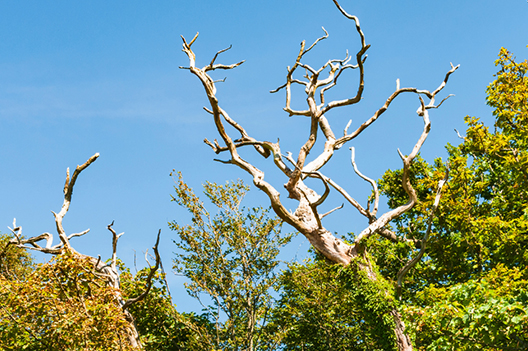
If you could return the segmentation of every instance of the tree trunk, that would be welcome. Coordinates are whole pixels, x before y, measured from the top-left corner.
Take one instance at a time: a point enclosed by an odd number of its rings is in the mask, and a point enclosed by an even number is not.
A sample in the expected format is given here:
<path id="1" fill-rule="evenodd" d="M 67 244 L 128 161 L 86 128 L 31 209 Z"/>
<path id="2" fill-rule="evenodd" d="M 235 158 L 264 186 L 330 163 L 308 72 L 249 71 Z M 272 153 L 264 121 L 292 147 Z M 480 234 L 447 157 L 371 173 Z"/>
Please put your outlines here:
<path id="1" fill-rule="evenodd" d="M 400 315 L 396 309 L 394 309 L 390 312 L 393 317 L 395 324 L 395 332 L 397 340 L 398 350 L 401 351 L 412 351 L 413 349 L 410 339 L 405 333 L 405 326 L 401 319 Z"/>
<path id="2" fill-rule="evenodd" d="M 105 275 L 107 279 L 107 284 L 115 289 L 115 293 L 114 295 L 117 303 L 122 307 L 126 302 L 122 295 L 120 288 L 119 276 L 115 270 L 110 266 L 93 257 L 76 253 L 81 257 L 90 259 L 97 271 Z M 142 350 L 143 348 L 141 344 L 139 334 L 137 330 L 134 318 L 127 308 L 122 311 L 128 324 L 122 332 L 126 344 L 132 347 L 133 349 Z"/>
<path id="3" fill-rule="evenodd" d="M 401 316 L 394 306 L 390 312 L 388 312 L 392 315 L 395 325 L 394 330 L 396 337 L 397 346 L 399 351 L 412 351 L 413 349 L 411 341 L 408 335 L 405 334 L 405 326 L 402 320 L 401 321 Z M 362 258 L 365 263 L 363 264 L 358 264 L 358 268 L 366 272 L 368 277 L 372 281 L 377 281 L 378 279 L 376 272 L 372 268 L 368 255 L 365 249 L 362 245 L 359 245 L 357 255 L 361 255 Z M 389 295 L 388 290 L 385 294 Z"/>

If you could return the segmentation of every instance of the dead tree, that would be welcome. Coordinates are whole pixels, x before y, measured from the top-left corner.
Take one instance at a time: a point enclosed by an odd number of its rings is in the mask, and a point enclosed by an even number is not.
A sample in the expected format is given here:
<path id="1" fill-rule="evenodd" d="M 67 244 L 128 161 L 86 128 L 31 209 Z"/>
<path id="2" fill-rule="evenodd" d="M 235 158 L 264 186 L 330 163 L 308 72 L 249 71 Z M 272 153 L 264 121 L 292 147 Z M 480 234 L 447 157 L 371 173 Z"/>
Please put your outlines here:
<path id="1" fill-rule="evenodd" d="M 305 236 L 317 251 L 333 262 L 347 265 L 359 255 L 366 259 L 362 240 L 376 234 L 394 242 L 404 240 L 388 229 L 387 224 L 414 206 L 417 201 L 417 195 L 410 182 L 409 175 L 410 165 L 428 136 L 430 129 L 429 110 L 439 107 L 449 96 L 437 103 L 437 96 L 444 88 L 450 76 L 459 66 L 451 66 L 440 85 L 433 91 L 401 86 L 398 80 L 394 91 L 374 114 L 350 133 L 351 120 L 346 126 L 342 136 L 336 136 L 326 115 L 330 110 L 355 104 L 361 100 L 364 89 L 364 81 L 366 53 L 369 48 L 357 17 L 348 14 L 337 1 L 333 0 L 342 15 L 353 21 L 362 45 L 354 57 L 346 55 L 344 59 L 330 59 L 318 70 L 303 62 L 304 56 L 329 35 L 324 29 L 324 35 L 307 48 L 303 40 L 295 62 L 288 70 L 285 83 L 271 92 L 286 91 L 286 105 L 284 109 L 290 116 L 302 116 L 310 121 L 304 145 L 300 148 L 296 158 L 289 152 L 284 155 L 279 146 L 279 142 L 261 141 L 254 138 L 221 107 L 216 95 L 216 81 L 209 75 L 212 71 L 233 69 L 245 61 L 227 65 L 216 63 L 219 54 L 229 49 L 218 51 L 209 64 L 202 68 L 197 67 L 195 54 L 191 48 L 198 34 L 189 42 L 183 37 L 183 50 L 189 58 L 189 66 L 179 68 L 187 69 L 202 82 L 211 107 L 205 109 L 212 117 L 223 142 L 204 140 L 217 154 L 228 154 L 230 158 L 221 162 L 238 166 L 251 175 L 255 186 L 266 193 L 276 214 Z M 352 163 L 356 173 L 372 185 L 374 195 L 365 208 L 341 186 L 322 172 L 322 168 L 329 162 L 336 151 L 357 137 L 383 114 L 397 97 L 405 93 L 415 94 L 419 103 L 417 113 L 423 121 L 424 127 L 411 152 L 406 156 L 398 150 L 403 163 L 403 174 L 402 185 L 408 197 L 407 203 L 378 216 L 379 193 L 375 181 L 361 174 L 354 160 L 354 151 L 352 147 Z M 368 220 L 368 225 L 351 244 L 344 242 L 323 226 L 322 219 L 329 213 L 319 214 L 319 208 L 325 201 L 332 188 L 338 192 Z M 285 188 L 288 197 L 297 201 L 297 208 L 292 212 L 285 207 L 281 201 L 280 192 L 266 180 L 264 172 L 240 156 L 237 149 L 249 146 L 254 147 L 259 154 L 266 158 L 271 156 L 274 164 L 286 178 Z M 345 70 L 358 70 L 359 83 L 354 96 L 342 100 L 326 101 L 325 93 L 336 86 L 340 77 Z M 404 332 L 404 326 L 398 313 L 394 309 L 395 330 L 400 350 L 412 350 L 411 342 Z M 304 87 L 307 106 L 305 110 L 296 110 L 291 107 L 293 85 Z M 324 193 L 320 195 L 305 183 L 306 178 L 318 179 L 325 187 Z M 320 134 L 325 138 L 323 150 L 316 151 L 314 147 Z M 378 279 L 368 263 L 360 268 L 366 271 L 372 280 Z M 232 126 L 240 135 L 237 139 L 232 138 L 225 129 Z M 415 262 L 410 262 L 398 278 L 404 275 Z M 297 78 L 296 73 L 300 69 L 306 74 L 301 78 Z M 311 161 L 307 161 L 308 153 L 316 154 Z"/>
<path id="2" fill-rule="evenodd" d="M 65 253 L 69 253 L 79 258 L 88 260 L 92 265 L 94 270 L 101 279 L 107 284 L 115 289 L 115 301 L 122 309 L 129 326 L 124 331 L 127 344 L 136 349 L 142 349 L 138 333 L 134 323 L 134 319 L 128 309 L 132 304 L 143 299 L 148 293 L 152 285 L 152 281 L 155 273 L 158 269 L 161 261 L 158 249 L 159 240 L 161 231 L 158 232 L 157 239 L 153 249 L 156 260 L 155 265 L 150 267 L 146 288 L 144 292 L 136 297 L 125 300 L 120 291 L 120 285 L 119 276 L 116 265 L 117 263 L 117 244 L 118 240 L 124 233 L 117 234 L 113 228 L 113 222 L 107 226 L 108 230 L 112 233 L 112 246 L 113 250 L 112 257 L 109 263 L 104 263 L 100 257 L 97 258 L 77 252 L 72 246 L 70 242 L 72 238 L 87 234 L 91 230 L 88 229 L 78 233 L 67 234 L 62 224 L 64 217 L 68 211 L 71 203 L 74 185 L 80 173 L 95 161 L 99 156 L 98 152 L 83 164 L 77 166 L 70 178 L 70 172 L 68 167 L 66 174 L 66 181 L 63 189 L 64 195 L 64 199 L 62 207 L 58 214 L 52 211 L 54 217 L 58 236 L 60 241 L 54 245 L 52 234 L 47 232 L 37 236 L 27 238 L 23 238 L 22 233 L 22 227 L 16 225 L 16 218 L 13 222 L 13 228 L 9 228 L 14 236 L 8 244 L 27 249 L 54 255 L 59 255 Z M 45 247 L 38 244 L 43 240 L 45 240 Z"/>

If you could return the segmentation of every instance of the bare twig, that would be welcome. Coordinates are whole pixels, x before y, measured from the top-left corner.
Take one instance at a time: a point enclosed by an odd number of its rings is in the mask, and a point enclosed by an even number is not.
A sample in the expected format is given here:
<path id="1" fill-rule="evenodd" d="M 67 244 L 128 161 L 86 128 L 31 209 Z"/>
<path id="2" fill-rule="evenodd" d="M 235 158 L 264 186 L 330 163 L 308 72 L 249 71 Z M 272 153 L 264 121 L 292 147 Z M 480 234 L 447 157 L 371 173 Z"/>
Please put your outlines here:
<path id="1" fill-rule="evenodd" d="M 369 216 L 372 217 L 376 216 L 379 204 L 379 192 L 376 181 L 372 179 L 367 177 L 360 172 L 355 161 L 355 149 L 356 148 L 352 147 L 350 148 L 351 152 L 351 162 L 353 166 L 355 173 L 360 177 L 369 183 L 370 183 L 373 189 L 374 195 L 375 198 L 373 211 L 367 211 L 369 212 Z"/>
<path id="2" fill-rule="evenodd" d="M 344 203 L 339 206 L 321 215 L 320 216 L 321 219 L 332 213 L 337 210 L 342 209 L 344 207 Z"/>
<path id="3" fill-rule="evenodd" d="M 107 226 L 107 228 L 112 234 L 112 250 L 111 267 L 117 275 L 117 267 L 116 269 L 117 261 L 117 247 L 118 239 L 125 233 L 123 232 L 119 233 L 121 234 L 117 234 L 113 228 L 114 222 L 113 220 L 112 223 Z"/>
<path id="4" fill-rule="evenodd" d="M 154 267 L 151 266 L 149 273 L 147 277 L 145 291 L 136 297 L 129 299 L 123 304 L 122 309 L 125 310 L 133 304 L 138 302 L 145 298 L 148 294 L 152 286 L 154 276 L 160 265 L 161 260 L 158 249 L 159 241 L 161 232 L 161 228 L 158 232 L 156 243 L 153 248 L 155 254 L 156 262 Z"/>

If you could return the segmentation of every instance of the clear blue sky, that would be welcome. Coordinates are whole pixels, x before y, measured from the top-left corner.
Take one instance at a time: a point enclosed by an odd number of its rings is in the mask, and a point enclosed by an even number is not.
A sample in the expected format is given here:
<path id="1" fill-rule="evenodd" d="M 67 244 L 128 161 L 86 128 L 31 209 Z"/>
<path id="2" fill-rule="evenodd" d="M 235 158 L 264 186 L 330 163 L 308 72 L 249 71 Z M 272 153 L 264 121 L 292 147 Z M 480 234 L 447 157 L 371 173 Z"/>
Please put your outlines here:
<path id="1" fill-rule="evenodd" d="M 246 59 L 246 63 L 234 71 L 222 72 L 216 78 L 229 77 L 217 87 L 221 105 L 255 137 L 273 141 L 280 137 L 282 150 L 296 153 L 308 130 L 307 119 L 288 118 L 283 110 L 285 93 L 269 94 L 270 90 L 285 83 L 286 66 L 293 64 L 303 38 L 310 43 L 322 34 L 323 25 L 331 36 L 307 56 L 307 62 L 316 67 L 331 58 L 343 58 L 346 49 L 355 54 L 360 43 L 351 22 L 343 18 L 330 0 L 210 1 L 20 1 L 0 1 L 0 126 L 2 133 L 0 153 L 0 230 L 5 232 L 15 216 L 27 236 L 55 231 L 51 210 L 60 211 L 65 170 L 84 162 L 97 151 L 102 156 L 80 176 L 74 192 L 73 202 L 64 224 L 69 233 L 91 228 L 90 233 L 72 243 L 82 253 L 108 258 L 112 247 L 106 225 L 115 219 L 115 230 L 125 232 L 119 243 L 119 255 L 131 266 L 135 249 L 140 266 L 144 250 L 151 247 L 158 229 L 162 228 L 162 255 L 166 269 L 171 266 L 173 245 L 167 222 L 175 219 L 184 224 L 188 217 L 170 199 L 173 183 L 168 173 L 176 168 L 197 191 L 205 180 L 220 182 L 240 177 L 249 183 L 251 178 L 236 168 L 211 161 L 216 156 L 201 140 L 217 138 L 210 117 L 200 108 L 207 102 L 197 78 L 177 66 L 189 64 L 181 48 L 180 33 L 190 39 L 199 30 L 200 36 L 194 47 L 200 67 L 208 63 L 216 51 L 233 44 L 233 49 L 219 58 L 224 64 Z M 483 1 L 340 1 L 348 12 L 359 16 L 370 49 L 366 65 L 366 87 L 363 103 L 328 115 L 336 132 L 341 131 L 351 117 L 355 126 L 371 115 L 394 90 L 397 77 L 403 85 L 433 90 L 441 82 L 451 63 L 461 65 L 443 92 L 457 95 L 431 114 L 433 127 L 422 153 L 429 161 L 445 155 L 444 144 L 459 142 L 453 129 L 464 131 L 463 116 L 470 114 L 490 120 L 490 109 L 485 106 L 485 89 L 496 70 L 493 63 L 501 46 L 508 48 L 520 59 L 528 58 L 528 3 L 523 0 Z M 395 148 L 410 150 L 423 124 L 416 116 L 417 98 L 403 97 L 355 143 L 360 170 L 373 178 L 379 178 L 385 169 L 401 167 Z M 342 149 L 327 172 L 364 203 L 370 190 L 352 174 L 347 147 Z M 328 228 L 342 233 L 361 230 L 367 223 L 349 207 L 329 218 Z M 194 309 L 183 293 L 181 278 L 169 277 L 179 310 Z M 283 259 L 304 258 L 309 245 L 301 236 L 283 253 Z M 355 92 L 357 79 L 354 72 L 342 78 L 339 98 Z M 253 191 L 246 205 L 268 204 L 263 195 Z M 278 189 L 284 181 L 273 171 L 268 173 Z M 273 168 L 270 162 L 258 162 L 264 170 Z M 343 202 L 336 196 L 328 209 Z M 300 99 L 294 106 L 303 107 Z"/>

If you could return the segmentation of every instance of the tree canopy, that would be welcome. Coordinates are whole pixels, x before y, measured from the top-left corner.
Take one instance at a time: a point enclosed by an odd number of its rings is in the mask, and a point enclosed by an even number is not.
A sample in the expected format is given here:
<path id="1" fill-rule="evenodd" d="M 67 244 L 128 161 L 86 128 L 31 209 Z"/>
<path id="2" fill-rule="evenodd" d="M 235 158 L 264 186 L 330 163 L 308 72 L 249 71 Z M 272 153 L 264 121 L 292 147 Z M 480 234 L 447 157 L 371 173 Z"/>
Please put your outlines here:
<path id="1" fill-rule="evenodd" d="M 268 330 L 268 322 L 274 305 L 271 291 L 277 288 L 277 269 L 279 262 L 277 258 L 280 248 L 289 242 L 292 234 L 281 234 L 282 220 L 268 216 L 270 209 L 241 207 L 241 203 L 249 188 L 240 181 L 227 183 L 223 185 L 207 182 L 204 186 L 204 194 L 219 211 L 216 215 L 211 214 L 200 199 L 178 174 L 176 192 L 172 199 L 189 211 L 192 217 L 190 225 L 182 225 L 175 221 L 168 224 L 178 237 L 174 242 L 179 250 L 175 253 L 174 264 L 175 271 L 189 279 L 185 286 L 189 294 L 200 301 L 203 308 L 202 316 L 207 322 L 192 323 L 191 319 L 185 324 L 200 337 L 199 349 L 218 350 L 252 350 L 275 349 L 281 340 Z"/>
<path id="2" fill-rule="evenodd" d="M 528 61 L 518 61 L 503 47 L 495 63 L 499 70 L 485 92 L 495 122 L 488 126 L 477 117 L 465 116 L 467 131 L 459 134 L 460 144 L 446 146 L 447 157 L 429 162 L 418 154 L 431 129 L 429 112 L 440 107 L 448 97 L 439 99 L 450 77 L 459 67 L 452 65 L 434 90 L 397 86 L 382 106 L 350 132 L 351 120 L 338 137 L 325 113 L 361 102 L 364 93 L 366 52 L 370 49 L 357 17 L 350 15 L 334 0 L 337 9 L 353 26 L 361 44 L 355 54 L 329 60 L 317 70 L 305 62 L 307 55 L 329 36 L 327 30 L 309 46 L 303 41 L 295 61 L 287 68 L 286 82 L 271 92 L 286 91 L 286 113 L 308 123 L 306 138 L 297 155 L 282 152 L 279 142 L 262 141 L 254 137 L 222 108 L 212 72 L 233 69 L 244 63 L 217 64 L 218 56 L 229 49 L 218 51 L 208 65 L 199 69 L 193 46 L 199 34 L 189 41 L 183 38 L 183 49 L 189 60 L 188 70 L 201 81 L 210 106 L 206 108 L 221 138 L 204 141 L 217 154 L 228 156 L 219 162 L 237 166 L 250 175 L 256 188 L 266 193 L 271 208 L 241 206 L 249 187 L 239 180 L 219 185 L 208 181 L 203 186 L 209 207 L 184 181 L 180 173 L 174 174 L 176 185 L 172 200 L 189 212 L 189 223 L 179 218 L 169 222 L 176 250 L 172 256 L 174 272 L 186 278 L 185 289 L 204 309 L 184 314 L 177 310 L 178 296 L 171 296 L 158 249 L 160 232 L 153 249 L 155 264 L 141 269 L 134 274 L 117 256 L 118 235 L 110 224 L 107 228 L 112 234 L 112 257 L 106 261 L 79 253 L 69 240 L 90 232 L 68 233 L 63 225 L 78 175 L 99 157 L 97 153 L 66 176 L 63 205 L 58 213 L 53 212 L 59 243 L 48 233 L 25 238 L 15 221 L 10 235 L 0 234 L 0 348 L 8 350 L 222 350 L 245 351 L 270 350 L 522 350 L 528 348 Z M 399 152 L 403 166 L 396 170 L 387 170 L 378 182 L 360 173 L 352 151 L 352 168 L 373 189 L 365 207 L 322 170 L 340 148 L 360 135 L 385 113 L 392 103 L 405 93 L 415 97 L 423 127 L 409 153 Z M 331 191 L 337 192 L 369 222 L 363 231 L 339 236 L 325 227 L 322 219 L 343 206 L 321 214 L 320 209 Z M 291 261 L 281 265 L 278 253 L 295 235 L 281 232 L 287 223 L 312 244 L 311 257 L 302 262 Z M 342 81 L 341 73 L 356 70 L 359 82 L 351 97 L 331 101 L 329 91 Z M 285 179 L 284 189 L 271 185 L 260 166 L 274 166 Z M 304 109 L 292 108 L 294 86 L 302 86 L 308 106 Z M 28 249 L 54 255 L 49 261 L 36 265 Z M 249 149 L 265 159 L 254 163 L 241 155 L 240 150 Z M 379 200 L 384 196 L 390 209 L 379 215 Z M 296 203 L 293 212 L 286 204 Z M 232 139 L 231 132 L 241 135 Z"/>
<path id="3" fill-rule="evenodd" d="M 493 110 L 495 122 L 490 128 L 475 117 L 466 116 L 467 130 L 459 146 L 447 145 L 449 176 L 427 245 L 426 255 L 415 271 L 406 276 L 402 299 L 410 304 L 408 316 L 416 329 L 417 346 L 430 350 L 454 348 L 459 349 L 505 350 L 522 349 L 528 345 L 528 332 L 526 328 L 527 302 L 524 290 L 527 282 L 528 184 L 528 90 L 528 61 L 516 62 L 512 54 L 502 47 L 495 63 L 499 69 L 495 79 L 487 88 L 487 103 Z M 430 165 L 423 160 L 413 164 L 413 180 L 422 200 L 415 208 L 392 223 L 399 234 L 415 240 L 423 238 L 436 180 L 446 171 L 441 159 Z M 398 185 L 398 171 L 388 171 L 379 182 L 391 206 L 398 206 L 404 196 Z M 396 271 L 401 262 L 413 251 L 411 247 L 392 252 L 380 243 L 373 243 L 373 250 L 382 250 L 381 261 L 392 262 L 393 268 L 386 270 L 386 274 Z"/>

